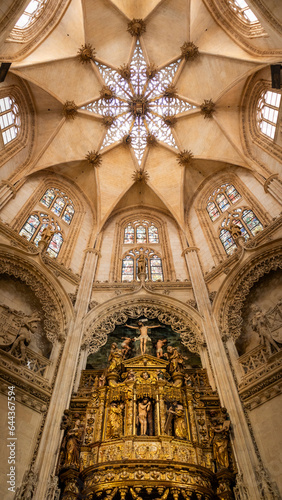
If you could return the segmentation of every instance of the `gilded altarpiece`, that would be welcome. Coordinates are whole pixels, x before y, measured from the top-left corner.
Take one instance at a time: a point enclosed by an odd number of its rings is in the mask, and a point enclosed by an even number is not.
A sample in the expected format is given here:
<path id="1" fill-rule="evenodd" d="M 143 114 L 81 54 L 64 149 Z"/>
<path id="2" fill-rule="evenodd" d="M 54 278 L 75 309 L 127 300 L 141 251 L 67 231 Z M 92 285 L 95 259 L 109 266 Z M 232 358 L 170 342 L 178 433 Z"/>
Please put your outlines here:
<path id="1" fill-rule="evenodd" d="M 146 353 L 146 342 L 142 353 L 130 358 L 125 345 L 112 344 L 106 370 L 85 370 L 82 374 L 79 390 L 72 398 L 70 408 L 66 410 L 62 419 L 63 438 L 57 472 L 60 482 L 62 500 L 80 499 L 123 500 L 190 500 L 233 499 L 233 488 L 236 470 L 230 443 L 231 424 L 226 409 L 221 407 L 217 393 L 210 387 L 206 372 L 203 368 L 193 368 L 186 363 L 187 359 L 174 346 L 156 345 L 155 355 Z"/>

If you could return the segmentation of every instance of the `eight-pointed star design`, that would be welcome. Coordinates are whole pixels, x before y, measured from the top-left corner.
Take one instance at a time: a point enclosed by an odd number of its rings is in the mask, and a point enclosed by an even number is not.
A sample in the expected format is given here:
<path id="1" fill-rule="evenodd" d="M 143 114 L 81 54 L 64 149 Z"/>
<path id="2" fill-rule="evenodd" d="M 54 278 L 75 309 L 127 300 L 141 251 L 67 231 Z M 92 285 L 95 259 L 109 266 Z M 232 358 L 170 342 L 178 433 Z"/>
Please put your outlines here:
<path id="1" fill-rule="evenodd" d="M 179 113 L 190 110 L 196 107 L 183 99 L 181 99 L 172 91 L 171 95 L 166 91 L 173 86 L 173 80 L 181 62 L 180 58 L 159 70 L 146 63 L 139 40 L 137 40 L 134 52 L 129 67 L 125 66 L 118 71 L 95 60 L 95 64 L 104 80 L 105 86 L 101 92 L 101 97 L 81 108 L 104 117 L 108 129 L 100 149 L 126 138 L 133 148 L 137 160 L 140 166 L 149 138 L 153 138 L 164 143 L 177 150 L 177 145 L 167 117 L 173 118 Z"/>

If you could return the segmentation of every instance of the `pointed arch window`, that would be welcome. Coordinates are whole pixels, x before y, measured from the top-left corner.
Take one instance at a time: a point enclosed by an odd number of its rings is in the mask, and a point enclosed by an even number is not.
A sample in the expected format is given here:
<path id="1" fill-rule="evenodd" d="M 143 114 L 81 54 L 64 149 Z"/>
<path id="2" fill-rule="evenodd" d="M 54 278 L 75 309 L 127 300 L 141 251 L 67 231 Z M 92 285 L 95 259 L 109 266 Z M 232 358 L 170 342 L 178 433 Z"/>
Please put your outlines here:
<path id="1" fill-rule="evenodd" d="M 56 188 L 48 188 L 42 197 L 40 203 L 53 212 L 57 216 L 62 218 L 68 225 L 71 224 L 73 217 L 75 212 L 72 200 L 63 192 Z"/>
<path id="2" fill-rule="evenodd" d="M 246 0 L 228 0 L 228 4 L 230 8 L 242 22 L 248 25 L 256 24 L 258 25 L 260 24 L 258 19 L 245 1 Z"/>
<path id="3" fill-rule="evenodd" d="M 18 105 L 13 97 L 9 96 L 4 96 L 6 97 L 0 98 L 0 126 L 4 145 L 6 145 L 17 137 L 19 132 L 21 123 L 19 109 Z"/>
<path id="4" fill-rule="evenodd" d="M 138 219 L 132 221 L 128 223 L 124 230 L 124 235 L 123 244 L 133 244 L 135 243 L 140 244 L 155 243 L 159 244 L 159 230 L 154 224 L 149 221 L 145 219 Z"/>
<path id="5" fill-rule="evenodd" d="M 259 232 L 263 230 L 263 226 L 253 211 L 247 208 L 237 208 L 223 220 L 219 234 L 220 240 L 225 250 L 228 255 L 233 253 L 237 246 L 232 235 L 232 228 L 235 224 L 239 229 L 246 242 L 250 237 L 256 236 Z"/>
<path id="6" fill-rule="evenodd" d="M 51 258 L 57 258 L 63 243 L 63 238 L 60 226 L 55 219 L 51 217 L 47 214 L 39 212 L 35 212 L 30 215 L 19 232 L 20 236 L 24 237 L 27 241 L 31 241 L 37 246 L 42 237 L 42 233 L 47 226 L 51 227 L 52 231 L 49 238 L 48 247 L 46 251 Z"/>
<path id="7" fill-rule="evenodd" d="M 208 202 L 206 208 L 211 220 L 214 222 L 220 217 L 221 213 L 225 212 L 231 205 L 236 203 L 241 197 L 241 196 L 235 187 L 231 184 L 223 184 L 213 192 L 213 194 L 209 197 Z"/>
<path id="8" fill-rule="evenodd" d="M 47 0 L 31 0 L 18 20 L 15 25 L 13 31 L 12 29 L 11 35 L 13 35 L 13 32 L 17 30 L 23 30 L 31 26 L 41 15 L 46 6 L 47 2 Z"/>
<path id="9" fill-rule="evenodd" d="M 257 122 L 260 132 L 272 140 L 275 140 L 278 118 L 281 101 L 281 93 L 276 91 L 264 90 L 261 94 L 257 106 Z"/>
<path id="10" fill-rule="evenodd" d="M 141 252 L 145 253 L 146 271 L 147 279 L 154 281 L 163 281 L 163 273 L 162 260 L 160 256 L 153 250 L 149 248 L 144 248 L 140 248 L 132 249 L 126 254 L 122 260 L 122 264 L 121 277 L 122 282 L 129 282 L 134 280 L 138 280 L 138 262 Z"/>

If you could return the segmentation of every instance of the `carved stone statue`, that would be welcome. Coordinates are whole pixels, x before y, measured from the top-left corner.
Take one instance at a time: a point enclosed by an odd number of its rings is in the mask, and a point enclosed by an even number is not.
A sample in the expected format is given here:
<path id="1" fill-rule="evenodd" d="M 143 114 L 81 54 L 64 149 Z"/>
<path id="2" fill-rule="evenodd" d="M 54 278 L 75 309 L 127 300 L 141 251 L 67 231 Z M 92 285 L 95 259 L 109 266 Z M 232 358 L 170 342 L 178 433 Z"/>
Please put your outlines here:
<path id="1" fill-rule="evenodd" d="M 119 404 L 115 402 L 112 402 L 109 409 L 108 414 L 107 433 L 107 438 L 113 439 L 116 438 L 120 438 L 123 434 L 123 404 Z"/>
<path id="2" fill-rule="evenodd" d="M 146 351 L 147 341 L 152 339 L 148 336 L 148 331 L 149 327 L 151 329 L 160 327 L 160 325 L 149 326 L 145 326 L 140 320 L 138 323 L 138 327 L 136 327 L 126 324 L 127 327 L 135 330 L 139 330 L 140 334 L 139 338 L 138 336 L 133 339 L 136 341 L 140 340 L 140 344 L 141 354 L 144 355 Z"/>
<path id="3" fill-rule="evenodd" d="M 215 418 L 217 419 L 213 419 L 213 423 L 210 429 L 210 435 L 211 441 L 213 445 L 213 452 L 216 463 L 218 469 L 229 468 L 228 448 L 230 421 L 226 419 Z"/>
<path id="4" fill-rule="evenodd" d="M 44 246 L 48 246 L 46 245 L 49 244 L 50 240 L 55 233 L 55 232 L 52 225 L 50 224 L 49 224 L 42 230 L 41 234 L 41 238 L 40 243 L 44 244 Z"/>
<path id="5" fill-rule="evenodd" d="M 146 274 L 146 261 L 145 256 L 143 252 L 141 252 L 139 257 L 138 260 L 138 266 L 137 273 L 139 278 L 140 278 L 140 274 Z"/>
<path id="6" fill-rule="evenodd" d="M 20 329 L 19 333 L 12 346 L 9 352 L 13 354 L 19 345 L 21 356 L 23 358 L 25 358 L 26 348 L 30 343 L 32 339 L 32 335 L 37 329 L 38 322 L 42 319 L 36 315 L 31 315 L 33 316 L 25 317 L 22 321 L 22 325 Z"/>
<path id="7" fill-rule="evenodd" d="M 140 435 L 146 435 L 147 433 L 147 429 L 149 426 L 149 435 L 153 435 L 152 422 L 152 408 L 150 400 L 147 398 L 145 398 L 138 402 L 138 420 L 140 424 Z"/>
<path id="8" fill-rule="evenodd" d="M 278 352 L 279 348 L 275 341 L 272 337 L 271 333 L 266 316 L 258 305 L 253 305 L 252 310 L 253 308 L 253 315 L 251 321 L 252 326 L 258 334 L 260 339 L 260 343 L 265 346 L 269 354 L 272 355 L 271 346 Z"/>

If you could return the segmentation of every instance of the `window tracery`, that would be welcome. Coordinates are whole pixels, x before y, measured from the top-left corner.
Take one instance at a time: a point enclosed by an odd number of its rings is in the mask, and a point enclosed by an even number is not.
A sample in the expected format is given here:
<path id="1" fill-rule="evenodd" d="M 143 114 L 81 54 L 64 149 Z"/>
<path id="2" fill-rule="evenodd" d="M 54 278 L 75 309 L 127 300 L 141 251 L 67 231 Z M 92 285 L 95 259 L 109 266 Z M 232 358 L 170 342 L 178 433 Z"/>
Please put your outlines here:
<path id="1" fill-rule="evenodd" d="M 141 243 L 139 244 L 148 243 L 159 243 L 159 235 L 158 228 L 152 223 L 145 219 L 141 220 L 137 219 L 132 222 L 128 223 L 124 230 L 124 239 L 123 243 L 128 244 Z"/>
<path id="2" fill-rule="evenodd" d="M 45 213 L 39 212 L 33 212 L 27 219 L 19 233 L 23 237 L 28 241 L 31 241 L 37 246 L 42 237 L 42 233 L 44 229 L 51 226 L 52 232 L 52 236 L 50 236 L 50 240 L 46 252 L 53 258 L 57 258 L 64 240 L 63 239 L 61 228 L 55 218 L 52 217 Z"/>
<path id="3" fill-rule="evenodd" d="M 51 187 L 47 189 L 40 201 L 44 206 L 52 211 L 57 216 L 62 218 L 62 220 L 68 224 L 71 224 L 73 217 L 75 212 L 72 200 L 63 192 L 56 188 Z"/>
<path id="4" fill-rule="evenodd" d="M 241 197 L 240 193 L 236 189 L 232 184 L 223 184 L 213 192 L 211 196 L 208 199 L 207 207 L 206 208 L 211 220 L 214 222 L 216 220 L 220 217 L 221 213 L 225 212 L 230 206 L 238 201 Z"/>
<path id="5" fill-rule="evenodd" d="M 27 28 L 37 20 L 38 18 L 42 13 L 47 3 L 47 0 L 31 0 L 22 14 L 16 23 L 14 28 L 12 31 L 12 35 L 14 30 L 18 30 L 19 29 L 23 30 Z"/>
<path id="6" fill-rule="evenodd" d="M 144 253 L 145 257 L 147 279 L 154 281 L 163 281 L 163 276 L 162 259 L 153 249 L 140 247 L 133 249 L 128 251 L 122 260 L 122 265 L 121 278 L 122 282 L 129 282 L 134 280 L 138 280 L 138 261 L 141 253 Z"/>
<path id="7" fill-rule="evenodd" d="M 260 132 L 265 135 L 270 139 L 275 140 L 276 130 L 278 120 L 279 110 L 281 102 L 281 93 L 279 92 L 267 90 L 263 90 L 258 101 L 257 108 L 257 121 Z"/>
<path id="8" fill-rule="evenodd" d="M 20 130 L 21 121 L 20 116 L 19 108 L 17 103 L 14 97 L 10 96 L 7 96 L 0 98 L 0 125 L 4 146 L 16 138 Z"/>
<path id="9" fill-rule="evenodd" d="M 221 228 L 219 233 L 219 237 L 225 251 L 228 255 L 232 254 L 237 247 L 234 239 L 232 235 L 232 229 L 235 224 L 239 229 L 246 242 L 250 237 L 255 237 L 259 232 L 263 230 L 263 225 L 252 210 L 248 208 L 237 208 L 225 218 L 221 224 Z"/>

